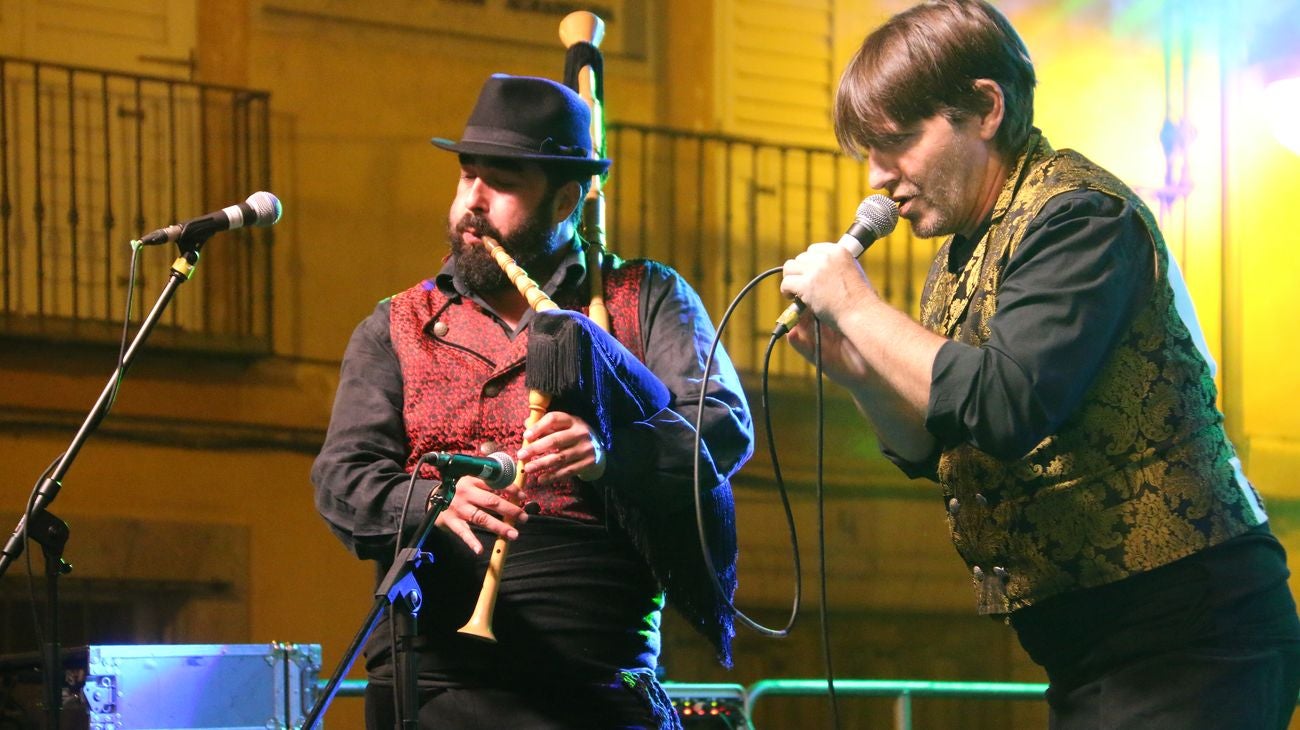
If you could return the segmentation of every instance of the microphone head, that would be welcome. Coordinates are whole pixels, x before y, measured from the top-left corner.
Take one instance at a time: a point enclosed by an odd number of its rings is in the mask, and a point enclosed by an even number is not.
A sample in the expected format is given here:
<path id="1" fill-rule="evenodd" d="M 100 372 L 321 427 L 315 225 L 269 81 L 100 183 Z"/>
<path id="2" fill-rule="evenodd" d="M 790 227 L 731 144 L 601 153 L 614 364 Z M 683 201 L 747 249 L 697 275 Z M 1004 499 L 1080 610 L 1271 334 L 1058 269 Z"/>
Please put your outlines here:
<path id="1" fill-rule="evenodd" d="M 494 452 L 485 458 L 495 461 L 500 467 L 500 475 L 492 479 L 485 479 L 484 482 L 490 487 L 494 489 L 499 489 L 512 485 L 515 479 L 517 470 L 516 463 L 512 457 L 504 452 Z"/>
<path id="2" fill-rule="evenodd" d="M 879 194 L 874 194 L 862 200 L 855 214 L 855 220 L 873 232 L 875 238 L 880 238 L 892 232 L 897 224 L 899 216 L 897 205 L 887 196 Z"/>
<path id="3" fill-rule="evenodd" d="M 245 202 L 255 213 L 255 219 L 245 224 L 263 227 L 271 226 L 278 222 L 282 214 L 282 206 L 279 200 L 271 193 L 264 191 L 259 191 L 249 196 Z"/>

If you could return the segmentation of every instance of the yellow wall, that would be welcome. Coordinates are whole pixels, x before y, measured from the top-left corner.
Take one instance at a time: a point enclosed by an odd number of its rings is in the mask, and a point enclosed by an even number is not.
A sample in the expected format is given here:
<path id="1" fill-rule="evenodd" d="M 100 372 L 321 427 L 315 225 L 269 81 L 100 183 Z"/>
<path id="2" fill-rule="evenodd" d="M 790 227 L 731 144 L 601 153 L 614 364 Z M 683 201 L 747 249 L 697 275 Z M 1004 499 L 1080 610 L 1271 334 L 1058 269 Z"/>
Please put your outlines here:
<path id="1" fill-rule="evenodd" d="M 1291 397 L 1300 387 L 1300 368 L 1293 364 L 1300 350 L 1283 329 L 1291 290 L 1290 277 L 1300 259 L 1295 232 L 1300 226 L 1300 157 L 1280 145 L 1268 126 L 1274 111 L 1263 98 L 1261 70 L 1248 64 L 1242 49 L 1253 37 L 1230 19 L 1191 14 L 1175 23 L 1191 23 L 1186 34 L 1174 32 L 1164 39 L 1156 26 L 1126 24 L 1127 16 L 1111 17 L 1097 10 L 1091 19 L 1048 7 L 1011 16 L 1023 34 L 1039 71 L 1037 122 L 1056 146 L 1075 148 L 1121 175 L 1158 211 L 1155 190 L 1165 184 L 1165 161 L 1159 137 L 1166 112 L 1173 123 L 1186 122 L 1190 134 L 1186 153 L 1189 188 L 1161 222 L 1171 253 L 1180 261 L 1209 346 L 1220 367 L 1221 403 L 1248 474 L 1266 496 L 1295 498 L 1300 492 L 1293 475 L 1300 461 L 1300 411 L 1291 407 Z M 1171 53 L 1167 100 L 1164 52 Z M 1182 178 L 1182 158 L 1175 159 L 1175 183 Z M 1190 52 L 1183 69 L 1183 42 Z"/>

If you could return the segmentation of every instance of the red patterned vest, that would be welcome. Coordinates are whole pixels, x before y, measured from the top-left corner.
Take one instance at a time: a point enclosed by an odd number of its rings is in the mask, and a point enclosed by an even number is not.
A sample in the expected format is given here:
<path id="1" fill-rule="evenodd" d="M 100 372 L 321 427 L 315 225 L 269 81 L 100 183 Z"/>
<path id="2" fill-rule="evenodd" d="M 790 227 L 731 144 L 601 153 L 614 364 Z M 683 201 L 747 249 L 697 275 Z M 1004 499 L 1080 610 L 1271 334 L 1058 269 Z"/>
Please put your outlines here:
<path id="1" fill-rule="evenodd" d="M 390 306 L 390 335 L 403 374 L 404 392 L 403 414 L 409 449 L 406 465 L 408 473 L 421 454 L 436 451 L 482 455 L 502 450 L 512 455 L 521 446 L 523 425 L 527 414 L 527 391 L 524 382 L 528 327 L 512 341 L 495 320 L 470 298 L 449 298 L 429 279 L 393 297 Z M 639 318 L 639 294 L 645 266 L 606 255 L 603 267 L 611 333 L 639 359 L 644 360 Z M 537 502 L 542 514 L 594 522 L 601 511 L 586 483 L 568 480 L 540 488 L 530 480 L 524 484 L 525 499 Z M 557 292 L 554 299 L 562 308 L 586 312 L 585 287 Z M 431 466 L 425 465 L 423 478 L 437 478 Z"/>

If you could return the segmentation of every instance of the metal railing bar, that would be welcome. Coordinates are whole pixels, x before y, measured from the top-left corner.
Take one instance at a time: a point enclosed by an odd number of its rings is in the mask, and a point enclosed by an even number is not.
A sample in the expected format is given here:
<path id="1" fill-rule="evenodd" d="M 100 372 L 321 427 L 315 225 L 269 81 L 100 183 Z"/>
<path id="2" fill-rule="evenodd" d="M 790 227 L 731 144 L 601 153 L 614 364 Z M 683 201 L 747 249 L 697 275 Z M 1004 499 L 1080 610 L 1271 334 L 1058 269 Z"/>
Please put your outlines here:
<path id="1" fill-rule="evenodd" d="M 166 84 L 167 92 L 167 115 L 168 156 L 170 213 L 168 217 L 171 222 L 179 219 L 178 202 L 178 160 L 175 109 L 175 82 L 170 82 Z M 175 305 L 171 310 L 170 315 L 173 326 L 179 326 L 181 307 Z"/>
<path id="2" fill-rule="evenodd" d="M 134 82 L 135 128 L 135 155 L 136 211 L 133 229 L 141 234 L 145 233 L 145 223 L 143 182 L 145 173 L 143 158 L 143 126 L 145 117 L 142 92 L 142 80 L 137 77 Z M 140 291 L 148 291 L 146 267 L 141 267 L 136 276 Z M 139 297 L 137 304 L 137 316 L 144 319 L 147 297 Z"/>
<path id="3" fill-rule="evenodd" d="M 912 697 L 934 697 L 987 700 L 1045 700 L 1046 683 L 977 682 L 918 680 L 876 680 L 834 679 L 834 689 L 837 695 L 863 697 L 894 697 L 895 730 L 912 730 Z M 820 696 L 830 693 L 826 679 L 768 679 L 751 684 L 747 689 L 745 701 L 745 716 L 752 719 L 755 705 L 759 699 L 769 696 Z"/>
<path id="4" fill-rule="evenodd" d="M 265 269 L 263 273 L 265 312 L 265 336 L 268 352 L 274 340 L 274 290 L 273 286 L 274 274 L 272 255 L 274 249 L 275 235 L 272 228 L 265 232 L 266 244 L 263 248 Z M 258 102 L 261 109 L 262 129 L 263 139 L 270 139 L 271 125 L 269 99 L 265 97 L 259 97 Z M 264 149 L 261 159 L 262 168 L 260 177 L 269 188 L 272 184 L 270 155 Z M 251 137 L 247 144 L 252 146 Z"/>
<path id="5" fill-rule="evenodd" d="M 111 100 L 107 76 L 101 76 L 101 112 L 103 128 L 104 196 L 104 212 L 103 216 L 104 234 L 104 304 L 103 319 L 111 319 L 113 310 L 113 276 L 112 233 L 115 226 L 115 219 L 113 213 L 113 192 L 111 128 Z"/>
<path id="6" fill-rule="evenodd" d="M 208 140 L 210 139 L 209 120 L 207 107 L 208 103 L 207 99 L 208 89 L 201 86 L 199 90 L 200 160 L 200 199 L 209 200 L 209 173 L 210 165 Z M 200 332 L 209 333 L 213 332 L 212 307 L 205 306 L 201 308 L 200 321 Z M 202 301 L 210 303 L 213 299 L 213 291 L 212 276 L 202 276 L 200 285 L 201 293 L 200 297 Z"/>
<path id="7" fill-rule="evenodd" d="M 1046 683 L 1028 683 L 964 681 L 837 679 L 834 683 L 836 693 L 855 697 L 895 697 L 895 730 L 910 730 L 912 723 L 912 699 L 918 697 L 1012 701 L 1045 700 Z M 665 682 L 666 687 L 679 688 L 689 695 L 731 697 L 739 693 L 744 703 L 744 714 L 747 721 L 752 723 L 755 703 L 762 698 L 772 696 L 818 696 L 828 693 L 827 681 L 823 679 L 769 679 L 756 682 L 747 687 L 731 684 Z M 344 679 L 339 688 L 337 697 L 363 698 L 368 683 L 367 679 Z M 318 691 L 325 687 L 327 680 L 319 679 L 315 685 Z"/>
<path id="8" fill-rule="evenodd" d="M 0 244 L 3 248 L 3 259 L 0 263 L 0 276 L 3 280 L 3 307 L 0 311 L 7 315 L 11 312 L 11 252 L 10 219 L 12 211 L 9 186 L 8 101 L 8 90 L 6 61 L 0 57 L 0 228 Z"/>
<path id="9" fill-rule="evenodd" d="M 41 169 L 42 153 L 40 78 L 41 64 L 36 62 L 33 66 L 33 100 L 34 106 L 33 115 L 34 161 L 32 174 L 34 179 L 33 209 L 35 232 L 36 296 L 36 309 L 38 317 L 45 317 L 45 262 L 43 221 L 44 217 L 43 190 L 41 184 Z"/>
<path id="10" fill-rule="evenodd" d="M 178 83 L 177 79 L 162 76 L 128 73 L 97 67 L 47 62 L 43 61 L 35 62 L 26 59 L 0 54 L 0 63 L 11 61 L 19 63 L 34 63 L 45 67 L 86 74 L 92 74 L 110 78 L 139 81 L 162 84 Z M 190 85 L 233 93 L 248 94 L 268 98 L 271 92 L 264 90 L 248 89 L 227 85 L 208 83 L 180 82 Z"/>
<path id="11" fill-rule="evenodd" d="M 71 284 L 70 289 L 72 308 L 72 315 L 74 319 L 80 318 L 80 277 L 80 257 L 78 237 L 79 213 L 77 203 L 76 131 L 75 104 L 75 72 L 69 71 L 67 75 L 68 111 L 68 130 L 69 206 L 68 213 Z"/>
<path id="12" fill-rule="evenodd" d="M 840 154 L 838 149 L 826 146 L 781 143 L 754 137 L 746 137 L 714 132 L 704 132 L 630 122 L 610 122 L 607 127 L 611 130 L 630 130 L 645 134 L 653 134 L 671 137 L 697 138 L 711 141 L 744 145 L 755 147 L 768 147 L 788 149 L 792 151 L 803 151 L 824 152 L 832 154 Z"/>

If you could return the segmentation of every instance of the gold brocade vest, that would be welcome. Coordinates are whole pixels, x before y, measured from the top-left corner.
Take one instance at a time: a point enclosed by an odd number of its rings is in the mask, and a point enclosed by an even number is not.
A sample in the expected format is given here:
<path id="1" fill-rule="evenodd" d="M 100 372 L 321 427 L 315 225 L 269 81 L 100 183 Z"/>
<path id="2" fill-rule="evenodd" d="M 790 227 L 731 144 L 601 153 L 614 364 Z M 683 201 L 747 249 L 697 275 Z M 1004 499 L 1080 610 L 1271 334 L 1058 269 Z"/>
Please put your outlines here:
<path id="1" fill-rule="evenodd" d="M 1223 430 L 1212 373 L 1175 307 L 1175 298 L 1166 246 L 1150 211 L 1124 183 L 1074 151 L 1054 151 L 1036 130 L 998 198 L 988 229 L 961 271 L 949 273 L 950 238 L 939 250 L 923 291 L 921 321 L 932 332 L 977 347 L 990 339 L 989 321 L 997 311 L 1002 273 L 1030 223 L 1054 195 L 1087 188 L 1127 201 L 1140 213 L 1150 237 L 1157 272 L 1150 297 L 1140 305 L 1075 412 L 1059 429 L 1018 460 L 999 460 L 966 443 L 942 452 L 939 468 L 953 543 L 971 570 L 980 614 L 1005 614 L 1068 591 L 1103 585 L 1161 566 L 1236 536 L 1266 520 L 1259 497 L 1240 473 L 1235 453 Z"/>

